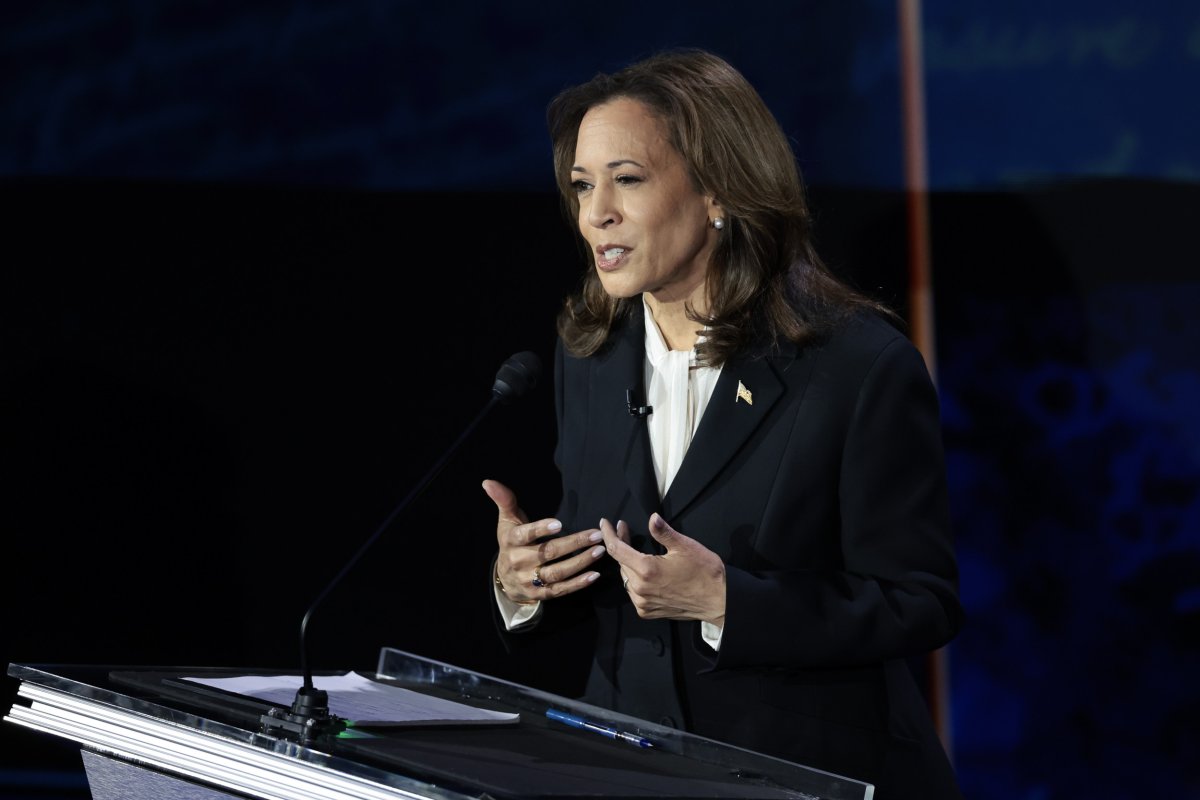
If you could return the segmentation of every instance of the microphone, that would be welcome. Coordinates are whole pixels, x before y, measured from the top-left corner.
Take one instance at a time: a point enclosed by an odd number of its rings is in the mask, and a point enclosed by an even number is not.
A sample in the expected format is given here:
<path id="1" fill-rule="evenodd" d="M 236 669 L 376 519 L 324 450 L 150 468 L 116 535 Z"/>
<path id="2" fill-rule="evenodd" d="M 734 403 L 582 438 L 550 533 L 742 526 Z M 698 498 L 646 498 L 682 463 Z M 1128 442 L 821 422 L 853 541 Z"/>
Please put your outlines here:
<path id="1" fill-rule="evenodd" d="M 524 351 L 511 356 L 500 366 L 493 384 L 491 397 L 486 405 L 433 466 L 317 596 L 305 613 L 300 624 L 300 661 L 304 684 L 297 692 L 289 712 L 275 706 L 260 718 L 263 731 L 295 735 L 304 745 L 325 734 L 334 735 L 346 728 L 346 721 L 329 713 L 328 692 L 315 688 L 307 657 L 306 628 L 315 609 L 397 517 L 430 483 L 492 408 L 499 403 L 509 403 L 526 395 L 536 384 L 541 372 L 541 361 L 535 353 Z"/>
<path id="2" fill-rule="evenodd" d="M 536 354 L 526 351 L 511 356 L 500 368 L 493 385 L 493 396 L 506 403 L 510 402 L 523 396 L 535 386 L 541 370 L 541 363 Z"/>
<path id="3" fill-rule="evenodd" d="M 626 404 L 628 411 L 631 416 L 639 419 L 643 419 L 649 416 L 653 411 L 653 406 L 635 406 L 633 398 L 634 393 L 634 389 L 627 389 L 625 393 Z"/>

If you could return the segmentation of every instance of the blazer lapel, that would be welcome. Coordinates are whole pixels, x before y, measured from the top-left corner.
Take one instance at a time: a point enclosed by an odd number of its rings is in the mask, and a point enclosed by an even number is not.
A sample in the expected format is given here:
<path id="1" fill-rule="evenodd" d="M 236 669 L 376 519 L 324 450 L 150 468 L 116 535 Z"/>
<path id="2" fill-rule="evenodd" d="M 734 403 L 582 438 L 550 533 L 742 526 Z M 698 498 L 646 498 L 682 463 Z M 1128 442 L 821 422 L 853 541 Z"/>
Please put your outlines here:
<path id="1" fill-rule="evenodd" d="M 768 356 L 755 358 L 734 357 L 725 364 L 699 426 L 681 465 L 662 502 L 662 515 L 669 520 L 681 513 L 730 461 L 783 395 L 785 385 Z"/>
<path id="2" fill-rule="evenodd" d="M 648 428 L 645 420 L 630 415 L 625 404 L 625 389 L 633 389 L 635 398 L 645 403 L 644 370 L 644 318 L 639 308 L 622 327 L 611 350 L 597 362 L 591 394 L 594 409 L 595 429 L 603 438 L 599 443 L 600 456 L 596 462 L 604 468 L 618 465 L 634 498 L 641 506 L 647 516 L 659 506 L 658 491 L 650 453 Z M 628 519 L 633 510 L 621 510 Z M 610 476 L 597 476 L 599 480 L 605 480 Z"/>

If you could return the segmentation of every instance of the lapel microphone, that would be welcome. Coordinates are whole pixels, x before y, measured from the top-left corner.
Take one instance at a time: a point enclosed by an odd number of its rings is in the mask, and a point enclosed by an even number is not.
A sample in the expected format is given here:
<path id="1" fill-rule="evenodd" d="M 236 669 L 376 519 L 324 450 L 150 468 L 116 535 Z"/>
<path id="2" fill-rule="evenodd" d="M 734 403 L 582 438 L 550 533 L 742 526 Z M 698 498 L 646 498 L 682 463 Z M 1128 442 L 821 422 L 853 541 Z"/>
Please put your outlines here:
<path id="1" fill-rule="evenodd" d="M 633 418 L 643 419 L 649 416 L 653 411 L 653 406 L 635 406 L 633 398 L 634 393 L 634 389 L 627 389 L 625 393 L 625 400 L 628 412 Z"/>

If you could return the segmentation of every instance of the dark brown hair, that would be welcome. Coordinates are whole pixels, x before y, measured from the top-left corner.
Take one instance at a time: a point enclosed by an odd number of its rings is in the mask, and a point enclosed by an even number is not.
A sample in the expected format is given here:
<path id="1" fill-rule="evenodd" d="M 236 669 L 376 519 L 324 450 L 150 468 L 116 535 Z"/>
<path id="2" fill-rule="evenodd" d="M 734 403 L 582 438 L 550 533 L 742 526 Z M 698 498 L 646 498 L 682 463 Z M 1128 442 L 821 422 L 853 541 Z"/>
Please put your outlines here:
<path id="1" fill-rule="evenodd" d="M 850 310 L 867 306 L 894 318 L 893 312 L 838 280 L 819 258 L 812 243 L 812 223 L 795 157 L 779 124 L 751 84 L 735 68 L 717 56 L 695 48 L 664 51 L 611 74 L 602 73 L 557 95 L 548 106 L 547 119 L 553 146 L 555 173 L 565 213 L 577 232 L 579 200 L 571 184 L 579 124 L 589 109 L 620 97 L 641 102 L 665 124 L 671 144 L 680 153 L 699 192 L 715 196 L 727 220 L 708 266 L 708 316 L 703 318 L 689 308 L 689 317 L 710 328 L 697 349 L 701 363 L 717 365 L 753 344 L 789 340 L 799 344 L 808 341 Z M 640 298 L 613 299 L 603 290 L 590 256 L 581 290 L 567 299 L 558 317 L 558 331 L 569 353 L 588 357 L 602 348 L 616 322 L 640 307 Z"/>

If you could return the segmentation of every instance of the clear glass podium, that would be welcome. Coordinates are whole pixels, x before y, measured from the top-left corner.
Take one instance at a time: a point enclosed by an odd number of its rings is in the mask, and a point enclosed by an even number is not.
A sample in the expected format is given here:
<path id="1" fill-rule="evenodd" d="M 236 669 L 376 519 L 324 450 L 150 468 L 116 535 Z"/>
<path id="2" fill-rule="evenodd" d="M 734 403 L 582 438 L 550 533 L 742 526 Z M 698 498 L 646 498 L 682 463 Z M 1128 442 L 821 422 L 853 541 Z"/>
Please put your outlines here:
<path id="1" fill-rule="evenodd" d="M 182 679 L 186 676 L 216 677 L 252 674 L 256 671 L 194 667 L 146 668 L 85 665 L 9 665 L 8 674 L 19 681 L 17 699 L 5 717 L 6 721 L 79 743 L 94 800 L 171 797 L 180 800 L 351 798 L 427 798 L 431 800 L 500 800 L 504 798 L 798 798 L 802 800 L 870 800 L 874 788 L 867 784 L 686 733 L 391 648 L 383 648 L 371 679 L 480 708 L 520 714 L 516 724 L 349 728 L 306 745 L 264 731 L 260 718 L 274 706 L 262 700 L 203 688 Z M 637 746 L 548 718 L 550 708 L 648 740 L 652 747 Z"/>

